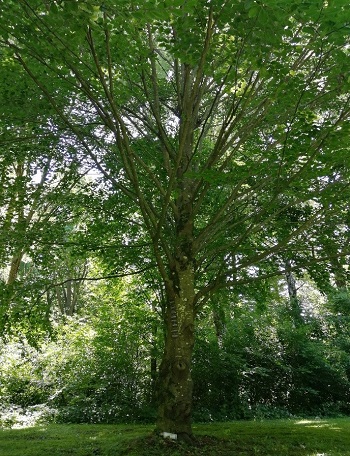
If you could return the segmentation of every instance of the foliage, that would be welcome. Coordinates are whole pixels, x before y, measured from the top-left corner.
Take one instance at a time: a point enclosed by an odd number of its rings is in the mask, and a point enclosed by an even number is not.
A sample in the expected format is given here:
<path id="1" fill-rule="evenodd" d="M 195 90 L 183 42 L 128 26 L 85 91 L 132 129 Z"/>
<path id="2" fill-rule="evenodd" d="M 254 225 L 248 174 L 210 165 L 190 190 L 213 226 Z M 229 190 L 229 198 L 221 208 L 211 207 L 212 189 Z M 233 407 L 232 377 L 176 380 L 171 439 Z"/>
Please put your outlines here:
<path id="1" fill-rule="evenodd" d="M 72 291 L 87 257 L 98 257 L 108 278 L 143 273 L 136 295 L 144 288 L 147 304 L 133 303 L 132 312 L 120 314 L 103 293 L 101 305 L 92 298 L 83 303 L 94 307 L 83 324 L 73 317 L 66 333 L 58 331 L 57 337 L 61 344 L 74 347 L 71 356 L 59 351 L 52 383 L 65 382 L 53 397 L 78 420 L 87 420 L 86 410 L 104 409 L 112 394 L 115 420 L 133 397 L 142 408 L 154 377 L 158 339 L 164 339 L 162 361 L 158 370 L 159 427 L 191 435 L 192 380 L 191 361 L 197 382 L 195 399 L 225 415 L 266 406 L 313 410 L 319 401 L 338 401 L 329 384 L 333 384 L 341 397 L 348 384 L 345 355 L 334 368 L 328 360 L 333 352 L 304 317 L 295 292 L 285 306 L 289 311 L 261 312 L 274 285 L 268 279 L 289 274 L 290 289 L 293 271 L 308 271 L 323 292 L 329 292 L 333 278 L 337 287 L 346 286 L 345 264 L 348 252 L 349 146 L 349 11 L 343 3 L 296 0 L 288 3 L 279 0 L 226 2 L 197 0 L 137 1 L 70 1 L 1 1 L 2 19 L 0 26 L 1 75 L 5 76 L 0 91 L 11 105 L 2 108 L 0 122 L 4 153 L 1 157 L 3 211 L 0 222 L 5 236 L 0 248 L 9 271 L 2 295 L 2 325 L 34 315 L 52 322 L 52 290 L 56 288 L 56 308 L 69 317 L 76 309 Z M 21 283 L 20 268 L 27 254 L 35 272 Z M 24 94 L 34 101 L 32 110 L 23 113 L 20 101 Z M 217 347 L 208 316 L 210 302 L 214 306 Z M 66 247 L 76 243 L 84 254 L 80 263 Z M 193 356 L 195 322 L 204 328 Z M 9 76 L 14 68 L 21 96 L 12 91 Z M 98 175 L 90 186 L 83 177 L 91 170 Z M 213 362 L 215 381 L 204 375 Z M 36 171 L 43 176 L 39 185 L 32 184 Z M 153 374 L 145 377 L 147 361 Z M 130 320 L 136 326 L 132 332 L 126 325 Z M 74 220 L 73 236 L 67 222 Z M 38 115 L 39 128 L 32 125 Z M 52 262 L 60 264 L 53 273 Z M 110 315 L 118 322 L 110 325 Z M 222 291 L 226 302 L 219 302 Z M 206 391 L 204 379 L 211 389 Z"/>
<path id="2" fill-rule="evenodd" d="M 56 409 L 55 420 L 61 422 L 106 422 L 147 421 L 154 420 L 153 378 L 151 372 L 151 359 L 154 354 L 154 341 L 152 334 L 154 316 L 150 309 L 145 305 L 132 302 L 132 296 L 121 297 L 120 291 L 111 284 L 104 289 L 92 287 L 90 303 L 91 309 L 87 309 L 85 316 L 79 315 L 66 317 L 64 321 L 55 323 L 56 328 L 50 338 L 45 338 L 37 343 L 37 348 L 30 347 L 26 341 L 3 345 L 0 395 L 4 403 L 25 406 L 46 403 L 51 409 Z"/>
<path id="3" fill-rule="evenodd" d="M 104 286 L 100 283 L 91 285 L 88 293 L 89 299 L 83 313 L 58 321 L 50 338 L 43 334 L 35 349 L 22 338 L 3 345 L 1 353 L 0 394 L 2 402 L 9 409 L 8 416 L 16 416 L 16 407 L 21 406 L 31 414 L 32 407 L 41 404 L 56 422 L 97 423 L 149 422 L 154 420 L 155 413 L 154 378 L 154 365 L 159 365 L 162 335 L 154 331 L 158 324 L 150 302 L 140 300 L 146 294 L 140 293 L 138 280 L 131 282 L 108 280 Z M 212 323 L 213 310 L 210 305 L 203 311 L 193 358 L 192 374 L 194 381 L 194 421 L 208 422 L 238 419 L 268 419 L 298 416 L 337 416 L 349 413 L 349 389 L 350 367 L 348 329 L 334 325 L 334 317 L 328 314 L 309 315 L 302 325 L 295 326 L 284 299 L 264 309 L 252 299 L 249 304 L 237 302 L 230 318 L 226 315 L 223 333 L 219 339 Z"/>
<path id="4" fill-rule="evenodd" d="M 174 248 L 180 244 L 174 227 L 183 208 L 184 192 L 190 192 L 195 211 L 188 215 L 193 226 L 198 284 L 203 293 L 214 286 L 227 286 L 226 279 L 233 273 L 243 281 L 251 279 L 246 267 L 263 263 L 279 250 L 303 257 L 302 251 L 310 251 L 311 225 L 318 216 L 334 215 L 335 205 L 327 202 L 346 200 L 348 154 L 347 141 L 348 121 L 346 68 L 348 15 L 346 9 L 329 4 L 321 8 L 319 2 L 285 4 L 274 1 L 258 4 L 248 2 L 222 6 L 216 1 L 206 4 L 199 0 L 183 3 L 173 0 L 160 5 L 155 2 L 121 2 L 117 9 L 113 2 L 106 2 L 101 6 L 91 2 L 54 2 L 48 7 L 42 2 L 9 2 L 3 6 L 2 41 L 4 55 L 11 66 L 18 62 L 21 74 L 27 73 L 30 87 L 36 86 L 46 98 L 55 114 L 51 117 L 59 134 L 68 135 L 68 145 L 76 148 L 73 160 L 86 167 L 93 163 L 121 204 L 116 211 L 124 216 L 127 206 L 138 212 L 138 222 L 152 247 L 148 253 L 158 256 L 157 264 L 164 265 L 159 271 L 166 282 Z M 233 251 L 241 259 L 234 269 L 226 259 Z M 136 242 L 132 226 L 128 242 Z M 184 97 L 184 90 L 189 90 L 192 96 Z M 127 249 L 118 249 L 125 258 Z M 223 267 L 227 273 L 217 274 Z"/>
<path id="5" fill-rule="evenodd" d="M 251 309 L 241 308 L 231 319 L 226 321 L 224 334 L 219 342 L 211 326 L 201 326 L 194 353 L 193 368 L 193 377 L 195 382 L 194 397 L 194 417 L 200 421 L 209 421 L 266 417 L 308 416 L 312 415 L 325 416 L 349 413 L 349 362 L 348 347 L 345 343 L 344 328 L 339 332 L 342 342 L 337 342 L 326 334 L 327 328 L 333 325 L 332 318 L 324 317 L 308 316 L 308 321 L 296 327 L 287 310 L 286 302 L 282 301 L 263 312 L 251 302 Z"/>

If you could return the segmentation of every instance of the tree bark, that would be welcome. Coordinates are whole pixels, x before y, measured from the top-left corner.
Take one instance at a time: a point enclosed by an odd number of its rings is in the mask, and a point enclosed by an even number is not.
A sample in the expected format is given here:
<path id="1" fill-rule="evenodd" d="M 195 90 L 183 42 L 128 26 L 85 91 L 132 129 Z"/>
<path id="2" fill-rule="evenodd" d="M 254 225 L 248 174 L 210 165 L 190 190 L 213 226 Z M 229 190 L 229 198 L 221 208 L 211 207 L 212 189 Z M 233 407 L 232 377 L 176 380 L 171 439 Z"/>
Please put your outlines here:
<path id="1" fill-rule="evenodd" d="M 19 269 L 24 255 L 24 252 L 20 252 L 16 255 L 14 255 L 11 261 L 9 273 L 7 281 L 7 285 L 12 285 L 16 280 L 18 276 Z"/>
<path id="2" fill-rule="evenodd" d="M 189 439 L 192 434 L 191 420 L 192 406 L 192 393 L 191 362 L 194 343 L 194 273 L 192 264 L 187 262 L 183 264 L 176 262 L 172 283 L 167 286 L 167 305 L 165 315 L 165 345 L 163 357 L 159 370 L 158 387 L 158 401 L 159 405 L 157 427 L 158 431 L 176 434 L 179 439 Z"/>

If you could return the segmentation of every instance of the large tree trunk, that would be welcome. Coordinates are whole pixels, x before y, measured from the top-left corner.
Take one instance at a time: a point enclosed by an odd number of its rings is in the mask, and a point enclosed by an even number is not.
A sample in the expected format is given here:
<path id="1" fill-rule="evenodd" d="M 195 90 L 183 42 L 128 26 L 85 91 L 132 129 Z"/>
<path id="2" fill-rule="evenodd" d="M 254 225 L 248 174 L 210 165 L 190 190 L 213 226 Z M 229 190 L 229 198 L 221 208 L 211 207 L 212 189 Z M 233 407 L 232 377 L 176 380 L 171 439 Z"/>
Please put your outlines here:
<path id="1" fill-rule="evenodd" d="M 188 439 L 192 434 L 191 422 L 192 404 L 192 391 L 191 362 L 194 343 L 194 274 L 192 265 L 187 262 L 183 264 L 176 262 L 172 283 L 167 286 L 167 306 L 165 316 L 165 345 L 163 357 L 159 371 L 158 396 L 159 406 L 157 427 L 158 431 L 174 434 L 180 439 Z"/>
<path id="2" fill-rule="evenodd" d="M 165 284 L 167 304 L 164 316 L 165 338 L 165 344 L 163 357 L 159 371 L 159 383 L 158 388 L 159 406 L 157 427 L 159 431 L 174 434 L 181 439 L 190 440 L 192 433 L 191 421 L 192 409 L 192 397 L 193 385 L 191 375 L 191 366 L 194 343 L 194 323 L 195 279 L 194 270 L 193 233 L 194 219 L 193 206 L 195 185 L 191 178 L 186 177 L 186 173 L 191 170 L 193 155 L 194 132 L 196 115 L 195 97 L 192 93 L 193 75 L 189 67 L 185 67 L 182 99 L 181 116 L 179 134 L 179 147 L 176 166 L 177 196 L 175 203 L 177 209 L 174 220 L 175 224 L 174 256 L 169 267 L 170 276 Z"/>

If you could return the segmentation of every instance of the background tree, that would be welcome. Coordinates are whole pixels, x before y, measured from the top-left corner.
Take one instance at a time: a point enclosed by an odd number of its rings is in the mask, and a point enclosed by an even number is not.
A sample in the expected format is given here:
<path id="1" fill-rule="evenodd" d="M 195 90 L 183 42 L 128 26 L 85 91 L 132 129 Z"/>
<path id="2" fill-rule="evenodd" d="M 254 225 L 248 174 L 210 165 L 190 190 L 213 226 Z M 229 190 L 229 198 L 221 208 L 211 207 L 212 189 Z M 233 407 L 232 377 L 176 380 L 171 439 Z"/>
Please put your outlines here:
<path id="1" fill-rule="evenodd" d="M 38 297 L 51 279 L 52 269 L 59 269 L 59 257 L 64 255 L 60 246 L 67 238 L 70 223 L 77 223 L 79 212 L 74 195 L 80 187 L 80 200 L 82 200 L 83 188 L 89 186 L 88 180 L 81 180 L 87 170 L 78 167 L 76 160 L 72 159 L 72 145 L 65 134 L 57 135 L 54 125 L 54 113 L 39 90 L 27 77 L 19 67 L 9 60 L 4 59 L 1 63 L 2 81 L 0 88 L 0 96 L 2 101 L 0 115 L 0 177 L 0 241 L 2 286 L 0 291 L 1 319 L 1 331 L 26 315 L 30 315 L 32 305 L 28 301 L 41 301 Z M 37 305 L 35 318 L 38 323 L 42 317 L 46 320 L 50 310 L 42 299 L 42 305 L 39 312 Z"/>

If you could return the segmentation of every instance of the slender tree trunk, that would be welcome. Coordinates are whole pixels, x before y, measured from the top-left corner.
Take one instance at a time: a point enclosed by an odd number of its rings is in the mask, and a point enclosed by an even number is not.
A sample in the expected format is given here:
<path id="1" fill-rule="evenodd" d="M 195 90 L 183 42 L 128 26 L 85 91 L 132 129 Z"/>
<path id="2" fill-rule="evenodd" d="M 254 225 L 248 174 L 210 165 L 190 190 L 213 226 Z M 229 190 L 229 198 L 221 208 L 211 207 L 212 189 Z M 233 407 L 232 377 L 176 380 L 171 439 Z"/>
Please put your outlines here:
<path id="1" fill-rule="evenodd" d="M 300 325 L 303 321 L 301 308 L 297 293 L 296 281 L 291 269 L 292 265 L 289 259 L 285 263 L 285 275 L 287 283 L 289 299 L 290 309 L 291 314 L 293 319 L 296 326 Z"/>
<path id="2" fill-rule="evenodd" d="M 157 427 L 159 431 L 177 434 L 178 438 L 189 438 L 192 434 L 191 422 L 192 404 L 192 391 L 191 362 L 194 343 L 194 276 L 192 264 L 182 265 L 178 263 L 173 274 L 174 278 L 172 287 L 168 286 L 167 293 L 168 302 L 165 317 L 165 328 L 166 328 L 164 353 L 159 372 L 158 396 L 159 406 Z"/>
<path id="3" fill-rule="evenodd" d="M 332 268 L 334 276 L 334 281 L 337 289 L 339 290 L 346 289 L 347 285 L 347 275 L 346 271 L 343 267 L 343 266 L 337 257 L 332 256 L 332 254 L 330 254 L 330 261 Z"/>
<path id="4" fill-rule="evenodd" d="M 225 310 L 223 306 L 220 302 L 220 299 L 216 298 L 216 302 L 211 302 L 212 308 L 212 313 L 215 330 L 217 341 L 218 347 L 221 349 L 223 345 L 223 341 L 225 333 L 226 328 L 225 317 Z"/>
<path id="5" fill-rule="evenodd" d="M 7 285 L 12 285 L 16 280 L 17 279 L 20 266 L 22 260 L 24 255 L 24 252 L 19 252 L 18 254 L 13 257 L 11 261 L 9 273 L 7 281 Z"/>
<path id="6" fill-rule="evenodd" d="M 151 387 L 150 401 L 154 406 L 157 401 L 157 385 L 158 373 L 157 350 L 157 339 L 158 325 L 156 321 L 152 325 L 151 339 L 150 360 Z M 152 300 L 152 311 L 156 313 L 156 303 Z"/>

